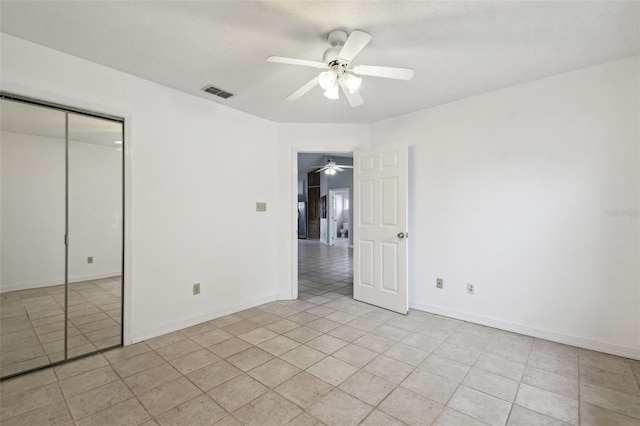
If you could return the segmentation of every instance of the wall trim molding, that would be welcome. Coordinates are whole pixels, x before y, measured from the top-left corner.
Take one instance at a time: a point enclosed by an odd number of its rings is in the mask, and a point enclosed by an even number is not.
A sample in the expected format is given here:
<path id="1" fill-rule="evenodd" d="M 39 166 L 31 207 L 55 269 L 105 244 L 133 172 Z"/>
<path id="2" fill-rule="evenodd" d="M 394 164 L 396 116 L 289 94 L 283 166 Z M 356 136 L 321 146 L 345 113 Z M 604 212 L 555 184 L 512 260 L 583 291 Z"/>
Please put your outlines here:
<path id="1" fill-rule="evenodd" d="M 276 296 L 276 300 L 281 301 L 295 300 L 298 298 L 292 298 L 291 294 L 287 293 L 278 293 Z"/>
<path id="2" fill-rule="evenodd" d="M 131 335 L 131 344 L 136 343 L 179 330 L 224 316 L 267 303 L 276 301 L 276 294 L 253 300 L 244 303 L 212 310 L 199 315 L 175 322 L 165 324 L 161 326 L 141 331 Z M 126 342 L 125 346 L 129 344 Z"/>
<path id="3" fill-rule="evenodd" d="M 465 321 L 494 328 L 560 343 L 628 358 L 640 360 L 640 349 L 615 345 L 563 334 L 499 320 L 473 314 L 448 309 L 431 305 L 413 302 L 410 302 L 410 308 Z"/>

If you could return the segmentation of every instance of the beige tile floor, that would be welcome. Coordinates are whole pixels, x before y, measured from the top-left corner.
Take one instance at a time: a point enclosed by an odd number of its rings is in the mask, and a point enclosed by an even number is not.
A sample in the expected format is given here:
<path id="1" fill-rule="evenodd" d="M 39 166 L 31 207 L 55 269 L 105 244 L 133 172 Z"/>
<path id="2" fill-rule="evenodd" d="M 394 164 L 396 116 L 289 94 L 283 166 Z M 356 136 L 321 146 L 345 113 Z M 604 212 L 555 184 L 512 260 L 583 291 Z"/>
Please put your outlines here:
<path id="1" fill-rule="evenodd" d="M 300 300 L 273 302 L 139 343 L 0 383 L 1 425 L 139 425 L 405 425 L 617 425 L 640 425 L 640 362 L 497 330 L 418 311 L 402 316 L 351 299 L 350 250 L 345 247 L 330 248 L 304 240 L 300 242 Z"/>
<path id="2" fill-rule="evenodd" d="M 6 376 L 64 359 L 64 326 L 65 322 L 64 309 L 64 285 L 9 292 L 0 294 L 0 376 Z M 68 354 L 69 358 L 119 344 L 121 331 L 121 281 L 118 277 L 69 284 L 68 303 Z"/>

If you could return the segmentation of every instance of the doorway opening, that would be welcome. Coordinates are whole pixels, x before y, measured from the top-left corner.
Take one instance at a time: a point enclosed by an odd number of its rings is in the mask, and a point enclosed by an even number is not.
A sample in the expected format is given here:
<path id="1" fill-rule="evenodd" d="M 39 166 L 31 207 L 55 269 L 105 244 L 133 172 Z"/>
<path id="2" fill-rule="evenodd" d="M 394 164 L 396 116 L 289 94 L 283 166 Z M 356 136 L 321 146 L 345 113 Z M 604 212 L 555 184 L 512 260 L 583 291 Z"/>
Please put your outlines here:
<path id="1" fill-rule="evenodd" d="M 329 191 L 328 228 L 327 232 L 328 236 L 327 244 L 333 246 L 337 245 L 342 246 L 352 246 L 352 240 L 350 224 L 351 224 L 350 191 L 349 187 L 339 189 L 330 189 Z"/>
<path id="2" fill-rule="evenodd" d="M 350 224 L 352 223 L 353 157 L 352 152 L 335 153 L 299 152 L 296 155 L 297 171 L 297 240 L 294 246 L 294 260 L 293 293 L 300 301 L 321 297 L 328 299 L 335 299 L 344 296 L 353 297 L 353 250 Z M 320 170 L 331 162 L 343 166 L 341 171 Z"/>

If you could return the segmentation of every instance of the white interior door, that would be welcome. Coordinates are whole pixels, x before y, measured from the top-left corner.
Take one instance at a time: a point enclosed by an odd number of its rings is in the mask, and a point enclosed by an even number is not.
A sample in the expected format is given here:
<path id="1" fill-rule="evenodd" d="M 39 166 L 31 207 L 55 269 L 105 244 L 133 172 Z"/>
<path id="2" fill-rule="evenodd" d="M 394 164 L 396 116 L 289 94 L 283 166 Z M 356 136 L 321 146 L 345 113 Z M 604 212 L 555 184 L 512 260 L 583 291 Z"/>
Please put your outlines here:
<path id="1" fill-rule="evenodd" d="M 407 182 L 407 146 L 403 142 L 354 151 L 354 254 L 354 299 L 404 314 L 408 313 L 407 240 L 407 203 L 408 199 Z"/>

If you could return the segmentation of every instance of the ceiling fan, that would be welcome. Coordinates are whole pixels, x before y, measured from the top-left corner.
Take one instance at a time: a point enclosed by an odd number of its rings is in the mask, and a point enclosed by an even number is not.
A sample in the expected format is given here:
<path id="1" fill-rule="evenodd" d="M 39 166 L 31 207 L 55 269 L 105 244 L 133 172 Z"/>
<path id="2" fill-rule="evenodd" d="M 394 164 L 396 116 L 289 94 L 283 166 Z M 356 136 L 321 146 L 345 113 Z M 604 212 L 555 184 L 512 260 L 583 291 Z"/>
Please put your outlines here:
<path id="1" fill-rule="evenodd" d="M 320 167 L 315 173 L 319 173 L 323 171 L 327 174 L 330 175 L 334 175 L 338 172 L 341 172 L 345 170 L 343 169 L 349 168 L 353 168 L 353 166 L 349 165 L 339 165 L 334 162 L 331 158 L 329 158 L 326 165 L 322 166 L 317 166 L 315 167 Z"/>
<path id="2" fill-rule="evenodd" d="M 414 73 L 413 69 L 367 65 L 351 65 L 354 59 L 372 39 L 371 35 L 362 31 L 354 30 L 347 37 L 347 33 L 341 30 L 336 30 L 329 33 L 328 40 L 331 45 L 323 54 L 323 62 L 319 62 L 278 56 L 271 56 L 267 58 L 267 62 L 305 66 L 324 70 L 316 77 L 289 95 L 287 100 L 296 100 L 319 84 L 324 90 L 324 95 L 328 98 L 334 100 L 339 99 L 339 90 L 341 89 L 349 103 L 353 107 L 361 106 L 364 102 L 358 90 L 363 80 L 357 75 L 379 77 L 403 80 L 412 80 Z"/>

